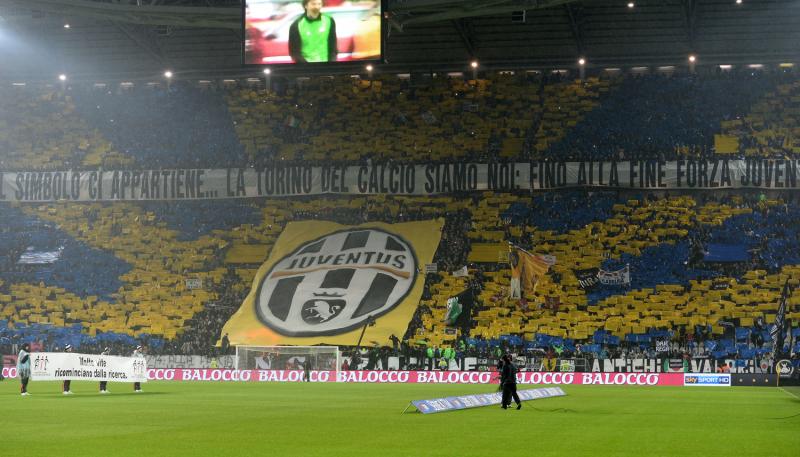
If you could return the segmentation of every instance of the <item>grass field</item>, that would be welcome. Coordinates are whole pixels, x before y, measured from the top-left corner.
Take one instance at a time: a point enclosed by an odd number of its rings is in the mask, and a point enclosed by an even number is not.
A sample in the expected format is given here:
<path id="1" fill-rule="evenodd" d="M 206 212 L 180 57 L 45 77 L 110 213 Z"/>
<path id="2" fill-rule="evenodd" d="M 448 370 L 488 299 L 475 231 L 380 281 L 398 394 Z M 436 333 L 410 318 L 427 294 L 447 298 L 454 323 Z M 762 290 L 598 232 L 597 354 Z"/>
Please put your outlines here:
<path id="1" fill-rule="evenodd" d="M 145 393 L 133 394 L 131 385 L 110 384 L 111 395 L 98 395 L 95 383 L 73 382 L 74 396 L 61 396 L 59 382 L 32 383 L 30 397 L 20 397 L 16 380 L 0 381 L 0 454 L 6 456 L 163 456 L 417 456 L 725 456 L 800 456 L 800 399 L 787 391 L 775 388 L 751 387 L 722 388 L 565 386 L 566 397 L 525 402 L 521 411 L 489 407 L 428 415 L 401 412 L 410 400 L 493 391 L 493 385 L 435 385 L 154 382 L 144 384 Z"/>

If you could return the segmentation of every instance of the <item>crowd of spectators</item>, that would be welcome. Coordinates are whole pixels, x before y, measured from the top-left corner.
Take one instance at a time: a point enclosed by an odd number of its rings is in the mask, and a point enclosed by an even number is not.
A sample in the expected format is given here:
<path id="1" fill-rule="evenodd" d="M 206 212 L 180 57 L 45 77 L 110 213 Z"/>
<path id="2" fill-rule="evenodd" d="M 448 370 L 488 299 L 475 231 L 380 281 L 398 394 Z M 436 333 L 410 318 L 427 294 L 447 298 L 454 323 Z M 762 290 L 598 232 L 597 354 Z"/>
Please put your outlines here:
<path id="1" fill-rule="evenodd" d="M 480 192 L 435 198 L 374 196 L 354 202 L 337 197 L 304 197 L 289 201 L 104 204 L 27 207 L 0 204 L 0 316 L 0 347 L 7 351 L 24 339 L 35 339 L 51 350 L 77 338 L 83 349 L 124 353 L 144 342 L 154 354 L 226 354 L 230 349 L 217 347 L 224 323 L 243 301 L 256 267 L 225 262 L 231 245 L 252 244 L 269 247 L 288 220 L 327 220 L 349 225 L 378 221 L 394 223 L 442 217 L 445 221 L 434 262 L 439 272 L 426 274 L 422 301 L 438 300 L 437 286 L 463 267 L 469 267 L 468 285 L 478 297 L 471 318 L 472 334 L 449 339 L 447 348 L 424 344 L 436 309 L 422 303 L 392 352 L 453 349 L 455 356 L 485 356 L 501 351 L 563 351 L 566 356 L 653 356 L 655 339 L 610 342 L 566 334 L 553 342 L 528 329 L 495 336 L 479 332 L 479 313 L 504 305 L 510 309 L 503 317 L 528 323 L 609 303 L 609 299 L 644 290 L 660 295 L 659 285 L 677 286 L 673 296 L 688 294 L 695 283 L 717 279 L 775 294 L 774 283 L 800 261 L 800 203 L 793 193 L 740 192 L 679 195 L 578 191 L 498 195 Z M 483 82 L 433 78 L 422 82 L 389 77 L 372 81 L 317 80 L 264 92 L 241 88 L 216 93 L 176 82 L 169 87 L 108 90 L 80 87 L 33 101 L 18 115 L 63 120 L 77 132 L 91 132 L 92 141 L 109 141 L 108 149 L 130 159 L 126 164 L 143 168 L 262 165 L 271 160 L 302 160 L 319 165 L 341 157 L 343 162 L 425 160 L 511 160 L 528 156 L 540 144 L 547 159 L 674 158 L 687 155 L 709 156 L 721 123 L 742 117 L 759 98 L 794 76 L 782 74 L 725 73 L 716 75 L 628 76 L 606 84 L 555 80 L 548 77 L 497 75 Z M 517 303 L 507 301 L 507 264 L 468 261 L 475 244 L 503 244 L 510 242 L 527 250 L 562 249 L 558 264 L 547 274 L 539 292 Z M 644 329 L 670 332 L 670 357 L 688 356 L 757 354 L 768 345 L 761 329 L 744 318 L 732 319 L 733 337 L 686 323 Z M 52 152 L 47 167 L 88 167 L 94 146 L 80 142 L 75 133 L 37 123 L 45 138 L 34 142 L 11 108 L 0 106 L 0 147 L 16 150 L 23 143 Z M 579 261 L 607 271 L 631 268 L 630 285 L 579 291 L 573 270 L 583 266 Z M 168 297 L 192 274 L 204 277 L 204 290 L 168 312 L 151 299 L 144 310 L 136 309 L 142 296 Z M 747 262 L 714 263 L 706 260 L 710 244 L 744 247 L 749 254 Z M 56 260 L 38 266 L 19 263 L 24 252 L 61 254 Z M 12 154 L 1 166 L 24 168 L 24 155 Z M 563 101 L 567 116 L 554 116 L 548 109 L 553 100 Z M 110 321 L 136 330 L 116 334 Z M 47 325 L 69 329 L 68 333 L 51 333 Z M 163 313 L 159 322 L 147 322 L 150 313 Z M 459 154 L 439 154 L 439 148 L 457 149 Z M 351 93 L 358 109 L 348 109 Z M 545 295 L 559 298 L 546 306 Z M 387 353 L 379 347 L 373 361 Z"/>
<path id="2" fill-rule="evenodd" d="M 388 75 L 370 80 L 343 78 L 314 78 L 292 82 L 275 78 L 271 90 L 255 87 L 200 88 L 181 81 L 159 86 L 99 87 L 76 84 L 62 89 L 4 88 L 1 95 L 10 102 L 0 108 L 0 146 L 9 153 L 0 160 L 3 169 L 59 169 L 133 167 L 139 168 L 264 166 L 273 161 L 299 161 L 314 165 L 332 160 L 342 163 L 363 163 L 367 161 L 450 161 L 617 159 L 673 159 L 679 157 L 706 157 L 714 154 L 714 134 L 732 135 L 738 139 L 738 155 L 791 153 L 796 122 L 787 122 L 795 108 L 790 100 L 797 91 L 793 72 L 728 71 L 715 74 L 633 74 L 622 76 L 599 75 L 576 81 L 557 74 L 487 74 L 483 79 L 469 80 L 441 75 L 404 78 Z M 770 105 L 758 105 L 766 95 Z M 747 116 L 755 108 L 757 116 Z"/>
<path id="3" fill-rule="evenodd" d="M 687 227 L 688 235 L 701 254 L 691 266 L 688 243 L 656 244 L 637 255 L 628 254 L 603 260 L 600 265 L 610 271 L 625 263 L 631 267 L 633 281 L 625 287 L 606 287 L 595 293 L 586 293 L 590 305 L 629 291 L 654 289 L 660 284 L 678 284 L 688 290 L 690 281 L 719 278 L 730 285 L 732 281 L 753 282 L 745 277 L 755 270 L 780 274 L 784 267 L 800 263 L 800 238 L 795 228 L 800 225 L 800 204 L 791 192 L 766 196 L 757 192 L 706 195 L 691 204 L 705 208 L 731 208 L 721 224 L 703 224 L 702 208 Z M 469 266 L 470 276 L 467 283 L 478 296 L 496 281 L 496 274 L 507 270 L 504 263 L 470 263 L 467 258 L 470 252 L 471 230 L 477 222 L 475 213 L 466 208 L 454 210 L 445 203 L 429 202 L 423 207 L 414 199 L 386 198 L 379 204 L 364 198 L 364 205 L 347 210 L 309 197 L 307 209 L 292 210 L 288 220 L 329 220 L 345 224 L 379 221 L 393 222 L 440 217 L 445 218 L 441 241 L 434 259 L 440 273 L 427 273 L 422 301 L 434 299 L 433 286 L 464 266 Z M 656 210 L 664 197 L 626 193 L 573 191 L 556 195 L 536 196 L 528 199 L 527 214 L 518 200 L 498 219 L 507 240 L 534 250 L 539 246 L 534 237 L 520 235 L 531 231 L 524 226 L 558 236 L 613 217 L 620 202 L 636 197 Z M 83 348 L 89 350 L 110 346 L 114 352 L 123 354 L 144 341 L 154 354 L 225 354 L 225 350 L 217 347 L 224 324 L 241 303 L 248 291 L 234 265 L 223 266 L 220 253 L 207 259 L 207 268 L 224 268 L 221 280 L 209 283 L 213 297 L 183 323 L 183 330 L 174 339 L 147 334 L 117 340 L 98 338 L 83 341 Z M 555 340 L 489 338 L 479 334 L 453 339 L 449 345 L 461 356 L 486 357 L 499 350 L 545 353 L 558 346 L 566 357 L 580 355 L 591 358 L 630 357 L 654 354 L 654 339 L 598 343 L 569 337 Z M 179 209 L 173 204 L 148 203 L 145 208 L 154 213 L 154 220 L 172 226 L 188 242 L 204 234 L 222 232 L 237 225 L 236 220 L 214 219 L 209 214 L 217 214 L 220 207 L 203 202 Z M 671 356 L 703 357 L 722 350 L 723 334 L 711 335 L 705 325 L 689 332 L 686 324 L 676 324 L 673 328 L 653 329 L 668 332 L 673 343 Z M 728 343 L 725 357 L 742 353 L 752 355 L 768 347 L 765 330 L 731 319 L 731 327 L 751 330 Z M 746 263 L 716 264 L 705 262 L 705 246 L 710 243 L 742 244 L 750 248 L 752 255 Z M 402 352 L 405 344 L 413 351 L 421 350 L 417 342 L 425 340 L 423 317 L 432 315 L 431 309 L 423 303 L 418 308 L 396 350 Z M 19 281 L 20 267 L 10 258 L 4 268 L 0 293 L 11 292 L 10 286 Z M 479 312 L 507 302 L 504 291 L 495 294 L 497 302 L 478 299 L 472 311 L 471 327 L 476 327 Z M 548 273 L 548 279 L 563 291 L 575 286 L 568 282 L 569 273 L 562 269 Z M 9 217 L 23 224 L 3 227 L 5 235 L 31 230 L 25 214 L 19 213 Z M 557 309 L 548 310 L 545 303 L 535 300 L 513 306 L 530 307 L 530 313 L 557 314 Z M 40 340 L 48 349 L 62 347 L 65 342 L 45 332 Z M 53 266 L 32 269 L 46 283 L 58 280 L 59 276 L 42 276 L 44 271 L 62 268 L 57 261 Z M 90 281 L 108 273 L 105 266 L 86 272 L 84 280 Z M 189 210 L 202 215 L 169 220 L 169 212 Z M 643 226 L 659 221 L 655 211 L 644 220 L 636 221 Z M 466 206 L 477 206 L 485 197 L 474 193 Z M 19 344 L 5 334 L 0 344 Z M 253 206 L 245 205 L 240 216 L 245 217 Z M 569 265 L 569 259 L 561 259 L 559 263 Z M 18 211 L 12 208 L 3 208 L 8 212 Z M 587 311 L 585 306 L 579 305 L 577 309 Z M 708 276 L 695 275 L 699 270 Z M 460 340 L 466 345 L 459 350 Z"/>
<path id="4" fill-rule="evenodd" d="M 614 90 L 566 136 L 550 150 L 550 157 L 562 159 L 609 160 L 641 160 L 651 159 L 672 160 L 682 157 L 708 157 L 714 154 L 714 134 L 720 133 L 721 122 L 744 117 L 757 100 L 781 82 L 794 79 L 791 74 L 738 71 L 721 73 L 714 75 L 675 75 L 649 74 L 627 77 L 621 80 Z"/>
<path id="5" fill-rule="evenodd" d="M 76 86 L 70 90 L 78 113 L 112 143 L 119 152 L 134 159 L 135 167 L 147 169 L 174 168 L 220 168 L 237 166 L 243 164 L 243 150 L 234 130 L 234 124 L 223 97 L 215 91 L 204 90 L 184 82 L 176 82 L 166 87 L 143 87 L 111 90 Z"/>

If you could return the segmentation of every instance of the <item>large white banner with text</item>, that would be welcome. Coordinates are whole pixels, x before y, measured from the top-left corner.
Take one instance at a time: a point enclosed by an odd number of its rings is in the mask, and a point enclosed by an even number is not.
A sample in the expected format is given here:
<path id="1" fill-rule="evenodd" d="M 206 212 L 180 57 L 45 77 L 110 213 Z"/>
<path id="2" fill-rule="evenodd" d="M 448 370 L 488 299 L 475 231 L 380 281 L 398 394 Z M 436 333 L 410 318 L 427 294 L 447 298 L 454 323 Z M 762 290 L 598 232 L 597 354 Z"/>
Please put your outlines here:
<path id="1" fill-rule="evenodd" d="M 95 355 L 75 353 L 64 353 L 43 352 L 31 354 L 31 380 L 36 381 L 63 380 L 79 380 L 125 382 L 147 382 L 147 363 L 145 357 L 130 357 Z"/>

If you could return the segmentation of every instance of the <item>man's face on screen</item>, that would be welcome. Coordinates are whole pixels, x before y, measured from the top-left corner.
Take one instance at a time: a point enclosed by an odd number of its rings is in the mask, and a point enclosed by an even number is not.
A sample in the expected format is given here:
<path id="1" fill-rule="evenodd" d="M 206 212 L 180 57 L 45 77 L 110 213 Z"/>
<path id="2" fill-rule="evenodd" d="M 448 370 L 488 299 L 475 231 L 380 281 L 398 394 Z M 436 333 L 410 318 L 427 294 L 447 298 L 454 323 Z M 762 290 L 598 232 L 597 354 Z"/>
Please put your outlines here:
<path id="1" fill-rule="evenodd" d="M 322 0 L 310 0 L 306 6 L 306 12 L 309 17 L 315 17 L 319 15 L 323 4 Z"/>

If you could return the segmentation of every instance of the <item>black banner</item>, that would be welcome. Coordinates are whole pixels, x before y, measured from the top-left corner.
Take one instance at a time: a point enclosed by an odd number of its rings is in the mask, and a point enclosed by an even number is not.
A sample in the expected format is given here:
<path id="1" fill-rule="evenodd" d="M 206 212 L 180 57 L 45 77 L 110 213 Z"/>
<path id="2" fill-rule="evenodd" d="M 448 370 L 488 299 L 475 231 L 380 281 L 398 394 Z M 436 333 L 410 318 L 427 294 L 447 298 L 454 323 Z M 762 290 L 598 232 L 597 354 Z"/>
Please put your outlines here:
<path id="1" fill-rule="evenodd" d="M 480 191 L 544 190 L 577 187 L 620 189 L 729 189 L 733 188 L 798 189 L 798 159 L 716 159 L 712 160 L 575 162 L 534 161 L 530 162 L 381 164 L 313 166 L 309 164 L 276 162 L 261 169 L 239 168 L 147 170 L 30 171 L 17 172 L 0 171 L 0 201 L 38 202 L 59 201 L 130 201 L 272 197 L 287 197 L 300 195 L 345 194 L 428 195 Z"/>

